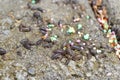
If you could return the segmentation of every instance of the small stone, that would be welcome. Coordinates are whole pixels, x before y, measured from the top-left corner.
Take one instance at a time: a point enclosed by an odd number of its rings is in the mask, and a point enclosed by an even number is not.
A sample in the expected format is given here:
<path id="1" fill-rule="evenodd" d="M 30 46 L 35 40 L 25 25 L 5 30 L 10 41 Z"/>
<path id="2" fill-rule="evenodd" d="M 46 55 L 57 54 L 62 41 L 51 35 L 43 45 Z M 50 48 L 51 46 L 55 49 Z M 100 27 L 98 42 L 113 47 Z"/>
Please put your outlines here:
<path id="1" fill-rule="evenodd" d="M 82 37 L 86 40 L 90 39 L 89 38 L 89 34 L 86 34 Z"/>
<path id="2" fill-rule="evenodd" d="M 93 75 L 89 72 L 87 73 L 86 74 L 87 77 L 89 77 Z"/>
<path id="3" fill-rule="evenodd" d="M 89 19 L 90 19 L 90 16 L 87 15 L 86 18 Z"/>
<path id="4" fill-rule="evenodd" d="M 52 28 L 56 26 L 53 24 L 48 24 L 48 28 Z"/>
<path id="5" fill-rule="evenodd" d="M 29 68 L 28 71 L 29 74 L 33 76 L 35 75 L 35 68 Z"/>
<path id="6" fill-rule="evenodd" d="M 3 79 L 6 80 L 12 80 L 8 77 L 10 76 L 7 76 Z"/>
<path id="7" fill-rule="evenodd" d="M 10 30 L 4 30 L 2 33 L 6 35 L 10 35 Z"/>
<path id="8" fill-rule="evenodd" d="M 70 61 L 68 65 L 69 66 L 74 70 L 76 70 L 76 65 L 75 61 Z"/>
<path id="9" fill-rule="evenodd" d="M 51 41 L 56 41 L 57 39 L 57 35 L 53 35 L 55 36 L 50 37 Z"/>
<path id="10" fill-rule="evenodd" d="M 102 51 L 97 49 L 97 53 L 100 54 L 98 53 L 102 53 Z"/>
<path id="11" fill-rule="evenodd" d="M 29 77 L 29 79 L 27 80 L 36 80 L 35 77 Z"/>
<path id="12" fill-rule="evenodd" d="M 92 57 L 90 60 L 90 61 L 95 62 L 96 61 L 95 57 Z"/>
<path id="13" fill-rule="evenodd" d="M 70 72 L 66 66 L 60 63 L 59 64 L 59 65 L 61 69 L 62 70 L 63 70 L 66 76 L 70 76 L 71 75 Z"/>
<path id="14" fill-rule="evenodd" d="M 32 0 L 32 4 L 35 4 L 37 2 L 34 0 Z"/>
<path id="15" fill-rule="evenodd" d="M 103 69 L 101 68 L 98 69 L 99 72 L 103 72 Z"/>
<path id="16" fill-rule="evenodd" d="M 73 27 L 69 27 L 69 30 L 68 28 L 67 33 L 68 33 L 70 34 L 75 33 L 75 29 Z"/>
<path id="17" fill-rule="evenodd" d="M 108 31 L 104 29 L 103 32 L 106 33 Z"/>
<path id="18" fill-rule="evenodd" d="M 108 76 L 111 76 L 113 74 L 109 72 L 110 73 L 105 74 Z"/>
<path id="19" fill-rule="evenodd" d="M 80 24 L 77 25 L 78 30 L 82 29 L 82 25 Z"/>
<path id="20" fill-rule="evenodd" d="M 15 75 L 16 80 L 26 80 L 27 73 L 22 71 L 21 69 L 21 71 L 16 73 L 16 77 Z"/>

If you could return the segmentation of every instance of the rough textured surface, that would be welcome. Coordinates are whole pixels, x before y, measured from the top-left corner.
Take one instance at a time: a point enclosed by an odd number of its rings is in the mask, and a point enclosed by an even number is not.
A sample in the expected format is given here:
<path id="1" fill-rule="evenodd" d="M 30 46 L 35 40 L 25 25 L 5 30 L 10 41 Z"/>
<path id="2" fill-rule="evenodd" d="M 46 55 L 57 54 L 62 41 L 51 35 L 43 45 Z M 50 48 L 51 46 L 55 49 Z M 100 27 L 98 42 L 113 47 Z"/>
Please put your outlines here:
<path id="1" fill-rule="evenodd" d="M 80 32 L 86 33 L 84 34 L 89 33 L 92 40 L 92 42 L 96 43 L 96 45 L 99 45 L 100 41 L 103 46 L 104 46 L 103 50 L 105 50 L 104 53 L 96 55 L 96 59 L 93 55 L 89 60 L 83 53 L 82 59 L 77 61 L 70 60 L 70 63 L 67 65 L 64 64 L 65 60 L 64 59 L 60 60 L 51 60 L 52 51 L 55 49 L 59 48 L 64 41 L 71 39 L 75 39 L 80 38 L 77 33 L 70 36 L 66 36 L 66 31 L 65 29 L 62 33 L 58 27 L 53 28 L 52 32 L 51 32 L 50 36 L 56 34 L 59 36 L 57 43 L 50 48 L 44 48 L 41 46 L 32 46 L 30 50 L 25 49 L 20 43 L 21 40 L 27 38 L 31 41 L 35 42 L 40 39 L 41 34 L 38 28 L 47 24 L 42 25 L 44 24 L 37 25 L 36 23 L 36 19 L 33 18 L 33 13 L 37 10 L 32 10 L 27 7 L 27 3 L 31 1 L 29 0 L 0 0 L 0 47 L 4 48 L 7 52 L 5 56 L 0 56 L 0 80 L 102 80 L 100 79 L 107 80 L 119 80 L 120 78 L 119 76 L 120 72 L 120 67 L 119 65 L 120 63 L 118 59 L 113 52 L 110 52 L 106 47 L 107 43 L 107 39 L 105 38 L 103 33 L 99 30 L 99 25 L 89 5 L 87 0 L 70 0 L 73 1 L 77 1 L 77 4 L 71 6 L 71 3 L 68 3 L 69 0 L 41 0 L 41 2 L 33 5 L 34 6 L 43 8 L 45 11 L 45 13 L 40 13 L 41 16 L 44 20 L 53 18 L 52 19 L 54 23 L 57 23 L 59 19 L 63 20 L 64 24 L 72 26 L 76 29 L 76 25 L 79 23 L 83 25 L 83 30 Z M 19 25 L 22 23 L 31 27 L 33 31 L 27 32 L 20 32 L 19 29 Z M 74 16 L 76 18 L 80 17 L 80 21 L 75 23 L 72 22 Z M 87 19 L 86 16 L 90 16 L 90 19 Z M 79 54 L 81 54 L 80 51 Z"/>
<path id="2" fill-rule="evenodd" d="M 120 6 L 120 0 L 114 1 L 116 0 L 103 0 L 103 2 L 106 6 L 108 11 L 108 15 L 111 23 L 114 24 L 119 24 L 120 26 L 120 13 L 119 8 L 120 10 L 119 4 Z"/>

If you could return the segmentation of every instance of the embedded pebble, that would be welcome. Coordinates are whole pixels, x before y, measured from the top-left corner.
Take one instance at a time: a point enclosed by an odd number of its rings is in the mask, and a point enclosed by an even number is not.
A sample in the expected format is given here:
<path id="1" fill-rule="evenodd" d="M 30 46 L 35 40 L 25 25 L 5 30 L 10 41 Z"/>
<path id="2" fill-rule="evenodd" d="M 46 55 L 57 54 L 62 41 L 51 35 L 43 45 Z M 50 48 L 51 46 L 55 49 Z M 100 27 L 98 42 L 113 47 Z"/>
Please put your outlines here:
<path id="1" fill-rule="evenodd" d="M 88 77 L 92 76 L 92 73 L 91 72 L 87 72 L 86 75 Z"/>
<path id="2" fill-rule="evenodd" d="M 108 76 L 111 76 L 113 74 L 109 72 L 110 73 L 105 74 Z"/>
<path id="3" fill-rule="evenodd" d="M 68 65 L 69 66 L 74 70 L 76 70 L 76 65 L 75 61 L 70 61 Z"/>
<path id="4" fill-rule="evenodd" d="M 35 69 L 36 68 L 29 68 L 28 70 L 28 74 L 32 75 L 33 76 L 36 74 Z"/>
<path id="5" fill-rule="evenodd" d="M 22 71 L 20 71 L 16 73 L 16 79 L 19 80 L 26 80 L 27 73 Z"/>

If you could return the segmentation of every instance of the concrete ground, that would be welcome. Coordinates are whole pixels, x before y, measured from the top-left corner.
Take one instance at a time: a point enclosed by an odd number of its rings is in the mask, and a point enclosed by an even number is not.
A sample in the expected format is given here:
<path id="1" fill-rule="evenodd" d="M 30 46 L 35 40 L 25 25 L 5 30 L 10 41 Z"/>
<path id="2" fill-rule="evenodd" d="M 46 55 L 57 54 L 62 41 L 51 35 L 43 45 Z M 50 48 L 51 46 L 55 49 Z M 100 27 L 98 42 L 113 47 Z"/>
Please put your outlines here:
<path id="1" fill-rule="evenodd" d="M 119 64 L 120 64 L 119 60 L 112 49 L 109 46 L 107 41 L 108 41 L 104 34 L 100 29 L 99 23 L 98 23 L 90 6 L 87 0 L 42 0 L 38 3 L 36 4 L 32 4 L 31 5 L 31 0 L 0 0 L 0 48 L 4 48 L 5 49 L 7 53 L 5 55 L 1 55 L 0 58 L 0 80 L 119 80 L 120 68 Z M 51 57 L 52 56 L 55 49 L 59 49 L 64 42 L 73 41 L 77 40 L 78 38 L 86 44 L 85 48 L 82 52 L 80 51 L 73 51 L 74 54 L 77 54 L 81 56 L 81 60 L 74 60 L 71 59 L 67 66 L 66 64 L 65 66 L 65 61 L 69 59 L 67 58 L 62 58 L 62 60 L 58 59 L 56 60 L 52 60 Z M 56 25 L 52 28 L 50 28 L 49 34 L 48 38 L 49 38 L 54 35 L 58 36 L 57 40 L 55 44 L 48 48 L 44 48 L 45 44 L 48 44 L 46 43 L 42 43 L 42 44 L 38 46 L 34 45 L 30 48 L 30 50 L 25 48 L 20 42 L 24 39 L 28 39 L 32 42 L 34 43 L 40 39 L 42 35 L 39 29 L 39 28 L 48 26 L 48 22 L 49 23 Z M 104 52 L 100 53 L 96 53 L 96 55 L 95 56 L 89 55 L 87 47 L 91 46 L 93 44 L 100 50 Z M 31 32 L 21 32 L 19 29 L 20 24 L 24 24 L 26 26 L 31 28 Z M 69 26 L 74 28 L 75 29 L 75 33 L 71 35 L 67 35 L 67 30 Z M 36 18 L 33 15 L 34 12 L 39 12 L 41 19 L 38 23 Z M 83 37 L 86 33 L 90 35 L 90 40 L 84 40 L 83 41 Z M 61 29 L 58 25 L 59 20 L 62 20 L 62 24 L 66 27 Z M 78 24 L 82 24 L 82 29 L 78 30 L 77 27 Z M 80 21 L 74 22 L 73 23 L 73 18 L 76 19 L 80 19 Z M 43 10 L 44 11 L 39 11 L 34 8 L 42 8 Z M 78 34 L 78 31 L 82 34 L 82 35 Z M 28 8 L 28 3 L 29 3 L 30 8 Z"/>

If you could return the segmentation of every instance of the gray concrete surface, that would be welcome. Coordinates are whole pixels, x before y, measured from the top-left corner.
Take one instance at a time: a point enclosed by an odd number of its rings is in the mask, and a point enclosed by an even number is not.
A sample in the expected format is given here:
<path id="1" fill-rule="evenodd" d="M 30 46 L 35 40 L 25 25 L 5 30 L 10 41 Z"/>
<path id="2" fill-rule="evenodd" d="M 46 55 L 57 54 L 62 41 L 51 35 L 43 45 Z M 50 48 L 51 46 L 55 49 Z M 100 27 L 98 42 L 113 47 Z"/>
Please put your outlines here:
<path id="1" fill-rule="evenodd" d="M 120 26 L 120 9 L 119 4 L 120 6 L 120 0 L 115 1 L 117 0 L 103 0 L 103 2 L 107 8 L 108 12 L 109 20 L 110 18 L 110 23 L 115 24 L 119 24 Z"/>
<path id="2" fill-rule="evenodd" d="M 70 63 L 67 65 L 63 64 L 65 63 L 65 59 L 59 60 L 51 60 L 52 51 L 60 47 L 62 43 L 70 39 L 74 40 L 75 39 L 81 39 L 81 38 L 77 33 L 69 36 L 66 35 L 66 28 L 62 33 L 59 28 L 60 27 L 56 27 L 52 28 L 52 32 L 49 36 L 56 34 L 59 36 L 57 43 L 50 48 L 44 48 L 41 46 L 32 46 L 31 50 L 28 50 L 23 47 L 20 43 L 21 39 L 28 38 L 30 41 L 35 42 L 40 39 L 41 35 L 42 35 L 39 30 L 39 27 L 46 25 L 46 23 L 42 23 L 39 25 L 36 24 L 36 19 L 33 18 L 33 13 L 37 10 L 32 10 L 27 7 L 27 3 L 31 1 L 29 0 L 0 0 L 0 47 L 4 48 L 7 52 L 7 54 L 3 56 L 0 56 L 0 80 L 119 80 L 120 68 L 119 64 L 120 64 L 119 60 L 113 52 L 106 48 L 107 43 L 107 39 L 105 38 L 103 33 L 99 29 L 99 25 L 96 19 L 90 6 L 89 5 L 87 0 L 70 0 L 72 1 L 77 1 L 77 3 L 73 5 L 69 2 L 69 0 L 41 0 L 41 2 L 33 5 L 34 6 L 43 8 L 45 11 L 45 13 L 40 13 L 41 17 L 45 20 L 49 19 L 53 18 L 52 19 L 55 24 L 57 23 L 60 18 L 64 21 L 64 24 L 69 25 L 75 28 L 76 31 L 76 25 L 79 23 L 83 25 L 83 29 L 80 31 L 84 34 L 88 33 L 89 35 L 90 33 L 91 42 L 95 43 L 96 46 L 98 46 L 100 42 L 105 47 L 99 49 L 104 50 L 104 53 L 96 55 L 97 59 L 93 56 L 89 59 L 87 58 L 86 54 L 82 54 L 82 59 L 77 61 L 70 60 Z M 22 23 L 31 27 L 33 31 L 27 32 L 20 32 L 19 29 L 19 25 Z M 72 22 L 72 17 L 76 17 L 76 18 L 80 17 L 80 21 L 75 23 Z M 73 52 L 76 54 L 81 54 L 80 52 L 76 51 Z M 86 16 L 90 16 L 90 19 L 87 19 Z M 106 57 L 102 56 L 106 54 Z M 84 53 L 87 52 L 85 49 Z"/>

